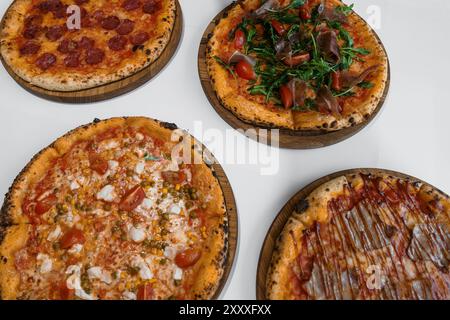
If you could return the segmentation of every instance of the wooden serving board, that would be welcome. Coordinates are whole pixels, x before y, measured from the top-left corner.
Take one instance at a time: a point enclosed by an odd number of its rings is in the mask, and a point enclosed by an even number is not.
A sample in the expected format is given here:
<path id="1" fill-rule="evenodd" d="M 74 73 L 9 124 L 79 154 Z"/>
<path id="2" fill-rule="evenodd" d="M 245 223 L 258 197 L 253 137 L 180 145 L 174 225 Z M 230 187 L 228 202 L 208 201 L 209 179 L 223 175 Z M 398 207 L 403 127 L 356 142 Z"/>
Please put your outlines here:
<path id="1" fill-rule="evenodd" d="M 296 204 L 301 200 L 309 196 L 309 194 L 322 185 L 334 179 L 344 175 L 359 173 L 370 174 L 389 174 L 401 178 L 406 178 L 429 185 L 425 182 L 414 177 L 401 173 L 389 170 L 364 168 L 365 169 L 354 169 L 346 170 L 330 174 L 319 179 L 306 186 L 294 195 L 285 205 L 278 214 L 270 227 L 263 244 L 260 254 L 258 264 L 256 282 L 256 296 L 258 300 L 266 300 L 266 279 L 273 253 L 274 248 L 277 240 L 286 223 L 290 217 Z"/>
<path id="2" fill-rule="evenodd" d="M 5 62 L 0 54 L 0 60 L 7 71 L 14 80 L 27 91 L 42 98 L 63 103 L 87 103 L 96 102 L 113 98 L 131 91 L 142 85 L 157 75 L 169 62 L 176 52 L 182 35 L 183 23 L 183 15 L 178 1 L 176 1 L 176 15 L 174 27 L 169 41 L 166 47 L 158 59 L 148 66 L 140 71 L 126 78 L 104 85 L 88 89 L 64 92 L 47 90 L 33 85 L 18 76 Z M 3 21 L 0 23 L 3 25 Z"/>
<path id="3" fill-rule="evenodd" d="M 198 54 L 198 69 L 201 82 L 204 91 L 209 101 L 216 111 L 229 125 L 235 129 L 242 129 L 247 137 L 264 143 L 271 144 L 271 137 L 267 135 L 267 129 L 272 129 L 267 127 L 259 126 L 243 121 L 222 105 L 215 92 L 211 84 L 207 69 L 207 62 L 206 58 L 207 44 L 214 29 L 219 22 L 235 4 L 233 3 L 220 12 L 209 24 L 202 37 Z M 357 125 L 332 132 L 316 130 L 299 130 L 279 129 L 279 147 L 291 149 L 310 149 L 319 148 L 335 144 L 349 138 L 357 133 L 370 123 L 374 119 L 381 109 L 388 94 L 390 83 L 390 65 L 388 59 L 388 74 L 385 89 L 377 107 L 370 117 L 363 122 Z M 383 44 L 376 33 L 374 31 L 378 41 L 385 51 Z M 253 134 L 256 130 L 256 136 Z"/>
<path id="4" fill-rule="evenodd" d="M 225 203 L 228 216 L 228 248 L 227 255 L 224 266 L 224 272 L 217 289 L 212 299 L 218 299 L 227 282 L 227 280 L 231 272 L 236 254 L 238 234 L 238 222 L 237 209 L 233 192 L 231 186 L 227 177 L 221 165 L 215 160 L 215 164 L 212 165 L 215 175 L 218 180 L 224 195 Z"/>

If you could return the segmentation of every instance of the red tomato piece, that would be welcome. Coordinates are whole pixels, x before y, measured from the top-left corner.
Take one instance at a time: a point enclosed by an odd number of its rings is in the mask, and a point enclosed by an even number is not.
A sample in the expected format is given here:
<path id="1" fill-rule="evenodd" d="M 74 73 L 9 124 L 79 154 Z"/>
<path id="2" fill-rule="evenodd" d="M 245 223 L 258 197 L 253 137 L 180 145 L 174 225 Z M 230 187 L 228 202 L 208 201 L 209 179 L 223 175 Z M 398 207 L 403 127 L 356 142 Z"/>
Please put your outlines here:
<path id="1" fill-rule="evenodd" d="M 235 33 L 234 44 L 235 49 L 240 50 L 242 50 L 244 46 L 246 40 L 245 38 L 245 34 L 242 29 L 237 29 Z"/>
<path id="2" fill-rule="evenodd" d="M 36 214 L 39 215 L 45 214 L 47 212 L 55 205 L 57 201 L 57 198 L 53 193 L 36 202 L 35 211 Z"/>
<path id="3" fill-rule="evenodd" d="M 285 109 L 288 109 L 292 107 L 293 105 L 293 96 L 292 92 L 288 86 L 286 85 L 284 85 L 280 87 L 280 94 L 282 103 Z"/>
<path id="4" fill-rule="evenodd" d="M 199 260 L 201 256 L 201 252 L 197 249 L 187 249 L 185 250 L 180 252 L 176 254 L 175 261 L 176 265 L 181 268 L 187 268 L 193 266 Z"/>
<path id="5" fill-rule="evenodd" d="M 153 300 L 153 296 L 154 292 L 153 289 L 153 285 L 150 283 L 146 284 L 144 284 L 139 286 L 138 288 L 137 295 L 137 300 Z"/>
<path id="6" fill-rule="evenodd" d="M 286 30 L 283 24 L 280 22 L 276 20 L 272 20 L 271 23 L 272 27 L 274 28 L 278 35 L 282 36 L 286 31 Z"/>
<path id="7" fill-rule="evenodd" d="M 282 61 L 287 65 L 291 67 L 299 65 L 310 60 L 310 54 L 308 53 L 304 53 L 306 54 L 301 54 L 290 57 L 287 58 Z"/>
<path id="8" fill-rule="evenodd" d="M 119 205 L 119 209 L 125 211 L 132 211 L 142 203 L 145 197 L 145 192 L 141 186 L 137 185 L 131 189 L 126 192 L 124 196 L 123 196 Z"/>
<path id="9" fill-rule="evenodd" d="M 97 172 L 98 174 L 103 175 L 107 172 L 108 168 L 108 162 L 99 155 L 94 153 L 93 153 L 89 155 L 89 159 L 90 167 L 92 170 Z"/>
<path id="10" fill-rule="evenodd" d="M 235 70 L 239 77 L 240 77 L 247 80 L 252 80 L 256 79 L 256 75 L 251 64 L 244 60 L 243 60 L 236 64 L 235 69 Z"/>
<path id="11" fill-rule="evenodd" d="M 331 74 L 332 80 L 332 87 L 333 89 L 338 91 L 341 90 L 340 75 L 340 73 L 338 72 L 334 72 Z"/>
<path id="12" fill-rule="evenodd" d="M 304 5 L 300 7 L 300 15 L 301 19 L 306 20 L 312 19 L 311 18 L 311 8 L 309 6 L 309 1 L 305 1 Z"/>
<path id="13" fill-rule="evenodd" d="M 76 244 L 83 244 L 85 243 L 85 239 L 84 235 L 82 231 L 74 227 L 70 229 L 61 237 L 60 242 L 60 247 L 63 249 L 67 249 L 71 247 Z"/>

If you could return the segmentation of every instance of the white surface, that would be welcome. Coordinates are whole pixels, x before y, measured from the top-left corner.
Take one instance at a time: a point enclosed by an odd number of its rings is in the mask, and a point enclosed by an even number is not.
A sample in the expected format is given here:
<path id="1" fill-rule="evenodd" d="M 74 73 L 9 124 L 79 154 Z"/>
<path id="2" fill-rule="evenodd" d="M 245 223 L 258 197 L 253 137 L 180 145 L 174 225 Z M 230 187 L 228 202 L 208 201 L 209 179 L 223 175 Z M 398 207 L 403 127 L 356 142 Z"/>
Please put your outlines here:
<path id="1" fill-rule="evenodd" d="M 226 299 L 255 299 L 255 275 L 260 249 L 267 230 L 276 214 L 288 199 L 302 187 L 320 177 L 335 171 L 356 167 L 380 167 L 400 171 L 421 178 L 446 192 L 450 192 L 450 145 L 450 104 L 449 75 L 450 67 L 448 33 L 450 26 L 450 0 L 358 0 L 355 10 L 367 19 L 366 9 L 372 4 L 381 7 L 381 28 L 378 32 L 389 54 L 391 65 L 391 89 L 383 110 L 373 123 L 356 136 L 337 145 L 318 150 L 302 151 L 280 150 L 280 169 L 276 176 L 260 176 L 261 165 L 237 165 L 225 164 L 224 168 L 233 187 L 239 212 L 240 242 L 234 273 L 230 276 L 226 290 L 222 296 Z M 109 101 L 88 105 L 65 105 L 46 101 L 29 94 L 16 84 L 2 68 L 0 75 L 0 143 L 1 147 L 0 193 L 6 193 L 13 180 L 34 154 L 70 129 L 98 118 L 129 115 L 140 115 L 177 123 L 182 128 L 194 130 L 194 121 L 202 121 L 204 130 L 214 128 L 222 132 L 230 128 L 215 112 L 203 94 L 197 72 L 197 54 L 201 35 L 212 17 L 231 1 L 220 0 L 180 0 L 185 20 L 185 31 L 179 51 L 167 68 L 150 82 L 131 93 Z M 5 12 L 9 1 L 3 0 L 0 4 L 0 13 Z M 246 142 L 246 138 L 239 136 L 239 142 Z"/>

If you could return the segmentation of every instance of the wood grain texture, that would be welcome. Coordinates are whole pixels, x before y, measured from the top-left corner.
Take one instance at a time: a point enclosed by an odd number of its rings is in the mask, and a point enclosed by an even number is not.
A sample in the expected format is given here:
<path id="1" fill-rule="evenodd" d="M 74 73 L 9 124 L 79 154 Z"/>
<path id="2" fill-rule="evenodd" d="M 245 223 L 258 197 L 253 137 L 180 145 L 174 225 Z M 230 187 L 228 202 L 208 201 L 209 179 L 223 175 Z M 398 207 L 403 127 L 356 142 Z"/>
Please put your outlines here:
<path id="1" fill-rule="evenodd" d="M 206 57 L 207 51 L 207 44 L 215 27 L 222 18 L 235 5 L 233 3 L 218 14 L 208 25 L 201 39 L 198 55 L 198 71 L 202 87 L 210 103 L 216 111 L 229 125 L 235 129 L 242 129 L 247 137 L 271 145 L 272 141 L 271 136 L 267 136 L 267 130 L 272 128 L 257 126 L 242 120 L 222 105 L 213 88 L 210 79 L 207 69 L 207 61 Z M 360 124 L 332 132 L 317 130 L 299 130 L 279 129 L 279 147 L 291 149 L 310 149 L 319 148 L 335 144 L 349 138 L 359 132 L 365 127 L 374 119 L 381 109 L 388 94 L 390 83 L 390 65 L 388 60 L 388 75 L 384 91 L 377 107 L 370 117 Z M 374 32 L 379 43 L 387 55 L 386 51 L 378 35 Z M 256 136 L 253 134 L 256 130 Z"/>
<path id="2" fill-rule="evenodd" d="M 411 179 L 413 181 L 418 181 L 427 185 L 429 184 L 417 178 L 401 173 L 389 170 L 368 168 L 361 169 L 354 169 L 346 170 L 330 174 L 319 179 L 309 184 L 294 195 L 285 205 L 278 214 L 270 227 L 263 244 L 260 254 L 258 264 L 256 280 L 256 296 L 258 300 L 266 300 L 266 284 L 267 276 L 273 253 L 276 242 L 286 223 L 290 217 L 296 204 L 301 200 L 307 198 L 309 194 L 322 185 L 332 180 L 341 176 L 358 173 L 369 174 L 387 174 L 395 176 L 395 177 Z"/>
<path id="3" fill-rule="evenodd" d="M 217 161 L 212 166 L 216 175 L 215 175 L 218 180 L 224 195 L 226 209 L 228 217 L 228 247 L 226 260 L 224 266 L 224 272 L 218 287 L 215 294 L 213 295 L 213 299 L 218 299 L 227 282 L 227 280 L 231 272 L 236 254 L 238 234 L 238 218 L 237 209 L 233 192 L 231 186 L 227 177 L 221 165 Z"/>
<path id="4" fill-rule="evenodd" d="M 140 71 L 130 76 L 118 81 L 92 88 L 82 90 L 65 92 L 61 91 L 54 91 L 48 90 L 32 85 L 20 77 L 7 65 L 2 56 L 0 58 L 3 65 L 12 78 L 22 87 L 29 92 L 35 95 L 48 100 L 64 103 L 89 103 L 101 101 L 113 98 L 131 91 L 137 88 L 153 78 L 168 64 L 176 52 L 181 39 L 183 26 L 183 15 L 178 1 L 176 1 L 176 15 L 174 27 L 169 41 L 166 47 L 158 59 L 151 64 Z M 3 25 L 3 21 L 0 23 Z"/>

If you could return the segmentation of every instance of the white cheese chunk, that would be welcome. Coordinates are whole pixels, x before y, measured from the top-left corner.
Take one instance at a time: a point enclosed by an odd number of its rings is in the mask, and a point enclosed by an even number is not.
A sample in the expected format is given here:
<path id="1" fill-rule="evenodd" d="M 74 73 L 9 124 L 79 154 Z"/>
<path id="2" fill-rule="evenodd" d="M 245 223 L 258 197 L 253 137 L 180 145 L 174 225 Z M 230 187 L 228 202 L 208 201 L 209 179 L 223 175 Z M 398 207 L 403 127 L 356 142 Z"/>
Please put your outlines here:
<path id="1" fill-rule="evenodd" d="M 141 204 L 144 209 L 151 209 L 153 205 L 153 200 L 149 199 L 150 198 L 145 198 L 142 203 L 143 204 Z"/>
<path id="2" fill-rule="evenodd" d="M 176 267 L 173 274 L 173 279 L 176 280 L 182 280 L 183 272 L 183 270 L 177 267 Z"/>
<path id="3" fill-rule="evenodd" d="M 177 215 L 181 213 L 181 207 L 176 204 L 174 204 L 170 206 L 169 211 L 172 214 L 177 214 Z"/>
<path id="4" fill-rule="evenodd" d="M 108 162 L 108 166 L 111 171 L 115 171 L 119 165 L 119 163 L 117 161 L 113 160 L 109 160 Z"/>
<path id="5" fill-rule="evenodd" d="M 96 194 L 98 200 L 103 200 L 108 202 L 112 202 L 115 198 L 115 190 L 113 186 L 111 185 L 106 185 Z"/>
<path id="6" fill-rule="evenodd" d="M 67 288 L 70 289 L 75 290 L 75 295 L 80 298 L 86 300 L 96 300 L 97 298 L 91 295 L 86 293 L 81 286 L 81 281 L 80 277 L 81 273 L 81 266 L 79 265 L 72 265 L 67 268 L 66 273 L 70 275 L 67 279 L 66 282 Z"/>
<path id="7" fill-rule="evenodd" d="M 135 168 L 135 172 L 139 175 L 143 173 L 145 168 L 145 163 L 144 161 L 140 161 L 136 164 Z"/>
<path id="8" fill-rule="evenodd" d="M 128 291 L 124 291 L 126 292 L 123 292 L 122 296 L 123 300 L 137 300 L 137 297 L 135 293 Z"/>
<path id="9" fill-rule="evenodd" d="M 142 280 L 148 280 L 153 278 L 153 274 L 152 272 L 145 261 L 139 256 L 137 256 L 133 259 L 132 263 L 133 267 L 139 268 L 139 274 Z"/>
<path id="10" fill-rule="evenodd" d="M 57 240 L 60 236 L 62 232 L 61 233 L 61 229 L 59 225 L 58 225 L 48 234 L 47 239 L 48 241 L 52 242 Z"/>
<path id="11" fill-rule="evenodd" d="M 112 281 L 111 275 L 100 267 L 96 266 L 97 267 L 92 267 L 87 271 L 89 279 L 97 279 L 107 284 L 110 284 Z"/>
<path id="12" fill-rule="evenodd" d="M 79 189 L 80 187 L 79 183 L 75 180 L 73 180 L 70 185 L 70 189 L 73 190 L 71 191 Z"/>
<path id="13" fill-rule="evenodd" d="M 133 226 L 131 226 L 129 230 L 129 237 L 135 242 L 139 242 L 137 243 L 144 241 L 146 237 L 146 234 L 145 229 L 141 228 L 137 228 Z"/>
<path id="14" fill-rule="evenodd" d="M 138 141 L 142 141 L 144 139 L 144 135 L 141 133 L 136 133 L 135 137 Z"/>
<path id="15" fill-rule="evenodd" d="M 164 250 L 164 256 L 169 259 L 174 259 L 176 255 L 177 251 L 175 248 L 168 246 L 166 246 Z"/>
<path id="16" fill-rule="evenodd" d="M 72 246 L 68 251 L 70 254 L 76 254 L 80 253 L 83 248 L 83 245 L 81 244 L 76 244 Z"/>
<path id="17" fill-rule="evenodd" d="M 53 266 L 52 261 L 49 256 L 45 254 L 39 253 L 37 256 L 37 260 L 40 267 L 39 271 L 41 274 L 45 274 L 51 271 Z"/>

